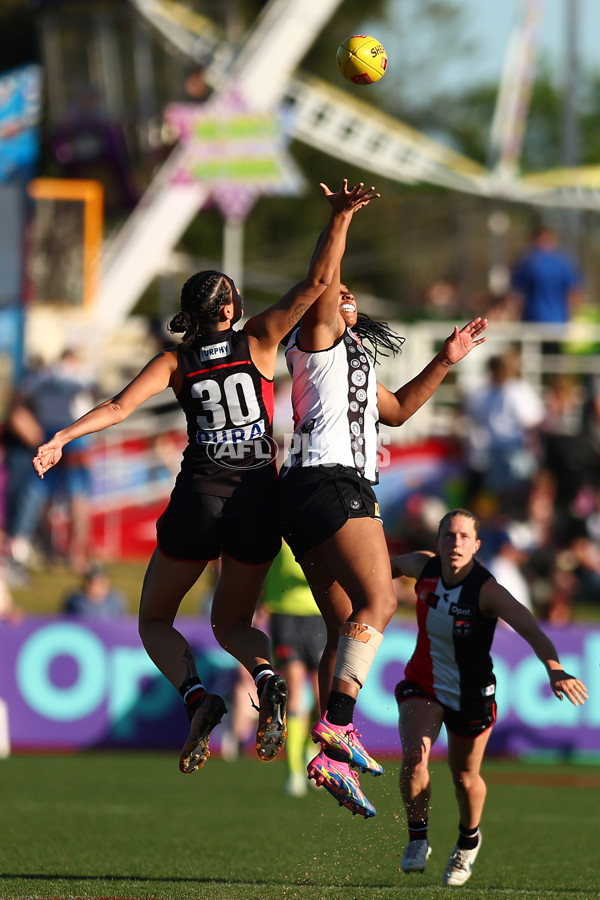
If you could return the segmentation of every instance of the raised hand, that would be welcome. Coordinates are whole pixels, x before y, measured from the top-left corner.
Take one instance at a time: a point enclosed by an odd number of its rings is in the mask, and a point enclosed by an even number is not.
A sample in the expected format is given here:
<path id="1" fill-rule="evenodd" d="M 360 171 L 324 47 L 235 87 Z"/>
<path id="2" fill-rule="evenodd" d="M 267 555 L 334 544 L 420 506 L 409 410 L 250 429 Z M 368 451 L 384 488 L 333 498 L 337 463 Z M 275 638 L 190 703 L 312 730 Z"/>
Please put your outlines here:
<path id="1" fill-rule="evenodd" d="M 338 192 L 332 192 L 326 184 L 320 183 L 322 189 L 326 198 L 333 208 L 335 212 L 341 212 L 348 211 L 353 213 L 358 209 L 367 205 L 373 199 L 380 197 L 380 194 L 376 192 L 373 186 L 366 188 L 362 182 L 348 190 L 348 179 L 343 179 L 341 187 Z"/>
<path id="2" fill-rule="evenodd" d="M 485 342 L 487 338 L 484 334 L 489 321 L 485 318 L 477 317 L 459 330 L 458 326 L 455 326 L 453 334 L 448 337 L 444 343 L 441 353 L 441 357 L 443 362 L 448 365 L 452 365 L 464 358 L 473 348 Z"/>
<path id="3" fill-rule="evenodd" d="M 62 444 L 54 438 L 38 448 L 36 455 L 32 461 L 34 469 L 40 478 L 43 479 L 45 473 L 51 468 L 58 463 L 62 456 Z"/>

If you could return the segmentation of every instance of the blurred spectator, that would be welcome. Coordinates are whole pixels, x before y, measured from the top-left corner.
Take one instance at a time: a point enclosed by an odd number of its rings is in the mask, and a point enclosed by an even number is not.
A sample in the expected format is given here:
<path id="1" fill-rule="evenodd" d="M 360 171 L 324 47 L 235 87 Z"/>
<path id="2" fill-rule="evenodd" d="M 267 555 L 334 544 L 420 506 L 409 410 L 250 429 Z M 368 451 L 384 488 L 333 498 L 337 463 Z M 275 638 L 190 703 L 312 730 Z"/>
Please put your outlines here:
<path id="1" fill-rule="evenodd" d="M 555 376 L 548 388 L 544 401 L 545 411 L 540 430 L 543 465 L 555 475 L 557 489 L 556 502 L 561 509 L 567 508 L 577 494 L 584 482 L 592 451 L 591 445 L 583 433 L 583 394 L 579 383 L 572 375 L 564 374 Z"/>
<path id="2" fill-rule="evenodd" d="M 600 547 L 597 542 L 587 535 L 583 534 L 574 539 L 570 548 L 574 562 L 574 570 L 577 580 L 574 597 L 575 602 L 585 604 L 594 605 L 600 607 Z"/>
<path id="3" fill-rule="evenodd" d="M 584 481 L 596 489 L 600 489 L 600 376 L 593 376 L 587 381 L 583 403 L 583 436 L 588 448 L 587 457 L 587 467 Z"/>
<path id="4" fill-rule="evenodd" d="M 88 569 L 83 578 L 80 588 L 66 597 L 62 611 L 68 615 L 98 619 L 108 619 L 120 617 L 126 614 L 126 605 L 124 595 L 112 587 L 111 579 L 104 568 L 94 564 Z"/>
<path id="5" fill-rule="evenodd" d="M 447 512 L 449 506 L 440 498 L 433 495 L 414 491 L 407 496 L 404 506 L 398 509 L 397 519 L 393 514 L 386 518 L 386 535 L 392 554 L 407 553 L 419 549 L 423 546 L 430 546 L 434 543 L 440 518 Z"/>
<path id="6" fill-rule="evenodd" d="M 550 227 L 543 225 L 536 228 L 533 233 L 531 246 L 519 259 L 513 269 L 511 281 L 512 295 L 517 305 L 520 319 L 525 322 L 548 323 L 567 323 L 571 318 L 576 306 L 582 301 L 582 280 L 575 264 L 565 252 L 561 250 L 557 233 Z"/>
<path id="7" fill-rule="evenodd" d="M 556 555 L 550 578 L 550 591 L 547 603 L 541 610 L 540 617 L 550 625 L 561 627 L 570 623 L 573 616 L 573 599 L 577 581 L 574 572 L 574 566 L 572 554 L 566 549 Z"/>
<path id="8" fill-rule="evenodd" d="M 523 573 L 522 568 L 526 561 L 527 555 L 524 551 L 513 543 L 509 531 L 499 531 L 494 536 L 491 543 L 493 549 L 486 566 L 500 584 L 508 590 L 522 606 L 533 612 L 530 587 L 526 578 Z"/>
<path id="9" fill-rule="evenodd" d="M 426 312 L 436 319 L 452 319 L 458 315 L 462 315 L 464 310 L 456 283 L 451 278 L 440 278 L 429 286 L 426 290 L 423 298 Z"/>
<path id="10" fill-rule="evenodd" d="M 74 350 L 68 348 L 53 365 L 38 367 L 25 377 L 16 391 L 9 421 L 12 432 L 20 443 L 28 447 L 29 461 L 27 474 L 14 483 L 19 485 L 11 499 L 8 530 L 10 551 L 13 557 L 20 565 L 27 566 L 30 562 L 33 541 L 47 506 L 58 501 L 66 502 L 68 510 L 68 535 L 64 552 L 70 564 L 79 572 L 85 569 L 89 552 L 89 505 L 90 483 L 87 454 L 91 443 L 90 436 L 72 442 L 65 450 L 60 464 L 48 474 L 44 480 L 29 475 L 31 464 L 31 449 L 77 418 L 92 405 L 96 389 L 95 381 Z M 56 554 L 58 549 L 53 543 L 54 536 L 50 532 L 50 556 Z M 22 451 L 14 456 L 15 465 L 24 466 Z"/>
<path id="11" fill-rule="evenodd" d="M 538 432 L 544 413 L 542 400 L 530 384 L 519 377 L 519 360 L 511 350 L 500 356 L 491 357 L 488 363 L 489 383 L 466 394 L 464 399 L 466 455 L 468 473 L 467 504 L 470 508 L 480 492 L 501 493 L 506 513 L 523 508 L 529 484 L 539 465 L 537 454 Z"/>
<path id="12" fill-rule="evenodd" d="M 7 563 L 7 578 L 12 583 L 23 580 L 31 551 L 29 536 L 34 532 L 37 524 L 37 514 L 30 512 L 29 493 L 37 490 L 37 477 L 31 463 L 31 458 L 44 434 L 29 405 L 17 390 L 12 397 L 3 433 L 4 461 L 6 480 L 4 499 L 4 529 L 6 537 Z M 30 370 L 35 371 L 38 364 Z M 33 521 L 28 520 L 33 514 Z"/>

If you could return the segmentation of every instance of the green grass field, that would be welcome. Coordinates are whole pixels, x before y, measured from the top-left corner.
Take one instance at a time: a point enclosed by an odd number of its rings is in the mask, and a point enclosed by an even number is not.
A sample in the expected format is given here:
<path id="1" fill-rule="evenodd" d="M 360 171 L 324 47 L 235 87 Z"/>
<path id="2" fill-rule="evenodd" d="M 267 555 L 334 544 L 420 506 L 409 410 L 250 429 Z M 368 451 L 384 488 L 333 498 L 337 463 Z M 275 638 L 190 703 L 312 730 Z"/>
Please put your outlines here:
<path id="1" fill-rule="evenodd" d="M 202 771 L 188 777 L 178 773 L 176 749 L 173 753 L 93 753 L 68 756 L 22 755 L 0 761 L 2 815 L 0 830 L 0 898 L 162 898 L 168 900 L 402 900 L 409 897 L 428 898 L 450 892 L 476 900 L 521 897 L 544 900 L 598 900 L 600 877 L 596 840 L 600 829 L 600 767 L 521 764 L 491 760 L 484 769 L 489 789 L 483 827 L 484 843 L 471 879 L 462 889 L 439 886 L 444 865 L 455 840 L 457 814 L 446 764 L 437 761 L 433 768 L 433 805 L 429 828 L 433 852 L 425 874 L 405 875 L 397 870 L 406 835 L 397 787 L 398 761 L 388 761 L 383 778 L 361 777 L 364 790 L 379 810 L 376 818 L 366 821 L 339 807 L 323 789 L 311 790 L 305 798 L 290 799 L 281 792 L 286 767 L 279 758 L 269 765 L 247 757 L 231 763 L 213 757 Z"/>

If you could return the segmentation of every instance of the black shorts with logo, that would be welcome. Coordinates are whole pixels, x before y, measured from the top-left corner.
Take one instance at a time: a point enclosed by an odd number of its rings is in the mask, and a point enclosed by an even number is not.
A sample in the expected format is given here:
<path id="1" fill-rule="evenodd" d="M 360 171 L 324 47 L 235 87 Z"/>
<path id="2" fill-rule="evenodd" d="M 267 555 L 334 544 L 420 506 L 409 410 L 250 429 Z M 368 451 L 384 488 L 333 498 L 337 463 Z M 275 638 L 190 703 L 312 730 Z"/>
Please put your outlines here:
<path id="1" fill-rule="evenodd" d="M 395 696 L 398 707 L 406 700 L 417 698 L 428 700 L 437 704 L 443 709 L 443 720 L 447 730 L 460 737 L 476 737 L 492 727 L 496 720 L 497 706 L 493 695 L 476 698 L 464 704 L 460 710 L 453 710 L 422 689 L 418 683 L 404 679 L 396 685 Z"/>
<path id="2" fill-rule="evenodd" d="M 340 465 L 315 465 L 292 468 L 280 474 L 278 481 L 278 512 L 282 535 L 291 547 L 297 560 L 301 560 L 310 549 L 317 547 L 337 532 L 349 518 L 361 518 L 368 517 L 380 520 L 378 503 L 370 483 L 353 468 Z"/>
<path id="3" fill-rule="evenodd" d="M 216 496 L 195 491 L 185 484 L 176 484 L 167 507 L 157 522 L 157 540 L 160 550 L 166 555 L 179 560 L 195 561 L 217 559 L 223 551 L 240 562 L 248 564 L 260 564 L 273 559 L 279 552 L 281 544 L 275 505 L 275 481 L 259 494 L 225 497 Z"/>
<path id="4" fill-rule="evenodd" d="M 295 615 L 279 613 L 272 613 L 271 618 L 271 635 L 274 652 L 280 664 L 301 661 L 310 670 L 317 670 L 326 642 L 326 627 L 321 615 Z"/>

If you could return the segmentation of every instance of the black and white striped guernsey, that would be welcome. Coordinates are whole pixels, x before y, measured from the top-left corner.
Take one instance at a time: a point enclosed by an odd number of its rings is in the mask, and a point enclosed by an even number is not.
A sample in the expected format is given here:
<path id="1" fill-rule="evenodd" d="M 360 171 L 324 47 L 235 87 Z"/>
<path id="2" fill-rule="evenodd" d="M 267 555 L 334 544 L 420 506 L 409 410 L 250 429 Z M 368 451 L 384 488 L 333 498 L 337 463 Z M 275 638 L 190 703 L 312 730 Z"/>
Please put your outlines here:
<path id="1" fill-rule="evenodd" d="M 344 334 L 328 349 L 317 351 L 305 351 L 298 345 L 298 328 L 293 332 L 286 350 L 286 359 L 289 372 L 293 376 L 292 401 L 294 412 L 294 434 L 289 456 L 283 467 L 336 464 L 354 468 L 371 483 L 377 483 L 378 422 L 377 381 L 374 369 L 362 344 L 348 327 Z"/>

